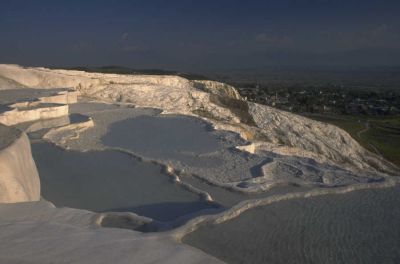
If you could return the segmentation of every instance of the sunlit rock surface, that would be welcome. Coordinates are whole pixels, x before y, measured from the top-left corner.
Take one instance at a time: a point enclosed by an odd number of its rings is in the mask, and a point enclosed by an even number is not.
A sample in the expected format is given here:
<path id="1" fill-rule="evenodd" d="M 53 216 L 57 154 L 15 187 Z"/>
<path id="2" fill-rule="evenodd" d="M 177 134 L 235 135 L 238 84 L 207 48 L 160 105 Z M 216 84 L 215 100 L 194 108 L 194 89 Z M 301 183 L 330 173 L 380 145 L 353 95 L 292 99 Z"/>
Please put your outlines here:
<path id="1" fill-rule="evenodd" d="M 80 71 L 52 70 L 41 68 L 25 68 L 13 65 L 0 65 L 0 76 L 21 84 L 26 87 L 41 88 L 69 87 L 77 90 L 83 95 L 103 101 L 111 102 L 128 103 L 137 106 L 163 109 L 163 113 L 172 113 L 198 116 L 207 120 L 216 128 L 238 132 L 243 138 L 255 143 L 253 153 L 268 151 L 283 155 L 311 158 L 321 163 L 337 164 L 350 170 L 357 174 L 365 171 L 397 174 L 396 169 L 393 165 L 364 149 L 344 131 L 336 127 L 265 106 L 242 101 L 234 88 L 220 83 L 208 81 L 190 81 L 181 77 L 173 76 L 129 75 L 90 73 Z"/>
<path id="2" fill-rule="evenodd" d="M 0 113 L 0 123 L 7 125 L 14 125 L 31 121 L 49 119 L 60 117 L 68 115 L 69 111 L 68 104 L 76 103 L 77 99 L 78 93 L 74 91 L 69 91 L 64 89 L 60 89 L 52 91 L 28 89 L 8 90 L 0 90 L 0 104 L 3 109 Z"/>
<path id="3" fill-rule="evenodd" d="M 250 208 L 286 200 L 352 191 L 357 189 L 390 187 L 397 184 L 398 168 L 363 148 L 344 131 L 339 128 L 269 107 L 244 101 L 233 86 L 211 81 L 190 81 L 182 77 L 170 76 L 102 74 L 79 71 L 27 68 L 14 65 L 0 65 L 0 113 L 0 123 L 15 125 L 30 135 L 32 139 L 55 144 L 67 156 L 80 152 L 83 164 L 76 175 L 85 174 L 86 160 L 94 150 L 103 155 L 105 151 L 118 152 L 124 157 L 159 166 L 171 178 L 169 183 L 192 193 L 201 202 L 218 203 L 219 197 L 225 197 L 227 207 L 205 214 L 184 215 L 181 219 L 163 223 L 131 212 L 99 213 L 67 208 L 56 208 L 44 202 L 12 205 L 0 205 L 0 238 L 8 241 L 0 246 L 0 260 L 12 263 L 28 261 L 36 263 L 50 262 L 58 258 L 69 262 L 126 263 L 134 257 L 141 263 L 219 263 L 215 259 L 177 242 L 186 234 L 207 223 L 219 223 L 238 216 Z M 9 153 L 0 162 L 12 178 L 18 179 L 21 191 L 32 194 L 13 201 L 38 201 L 40 194 L 36 182 L 31 180 L 37 174 L 35 164 L 23 163 L 28 168 L 13 164 L 19 159 L 32 160 L 28 140 L 24 133 L 15 132 L 3 146 L 13 146 L 12 141 L 26 147 L 23 153 L 12 151 L 19 157 L 11 159 Z M 16 190 L 16 181 L 3 181 L 3 176 L 0 180 L 0 189 Z M 150 224 L 150 232 L 163 230 L 168 232 L 148 235 L 137 232 Z M 88 158 L 91 165 L 106 159 Z M 39 254 L 43 248 L 54 253 L 46 256 Z M 20 243 L 21 234 L 27 233 L 25 243 Z M 95 207 L 85 207 L 92 210 L 99 206 L 93 198 Z M 66 175 L 68 164 L 62 164 Z M 40 164 L 46 166 L 45 155 Z M 59 166 L 56 161 L 48 165 Z M 104 227 L 125 228 L 119 230 Z M 19 256 L 20 250 L 27 253 Z M 143 193 L 149 191 L 143 186 Z M 78 199 L 76 207 L 81 206 Z M 62 86 L 63 90 L 54 91 Z"/>
<path id="4" fill-rule="evenodd" d="M 11 128 L 0 124 L 0 203 L 12 203 L 32 201 L 38 201 L 40 198 L 40 185 L 38 173 L 31 154 L 30 142 L 25 133 L 23 133 L 14 128 Z"/>
<path id="5" fill-rule="evenodd" d="M 202 80 L 196 80 L 192 82 L 192 83 L 195 88 L 206 91 L 207 92 L 221 96 L 236 99 L 241 99 L 240 95 L 234 87 L 224 83 L 214 81 Z"/>
<path id="6" fill-rule="evenodd" d="M 89 73 L 81 71 L 59 70 L 52 70 L 44 68 L 26 68 L 14 65 L 0 65 L 0 76 L 24 87 L 52 89 L 62 87 L 76 90 L 82 96 L 111 105 L 107 111 L 91 110 L 87 121 L 49 129 L 43 137 L 47 140 L 66 149 L 87 150 L 111 147 L 124 149 L 134 154 L 169 166 L 179 173 L 195 175 L 213 184 L 245 192 L 256 192 L 265 191 L 278 184 L 292 184 L 308 186 L 331 187 L 363 183 L 384 181 L 390 175 L 398 175 L 397 167 L 363 148 L 344 131 L 334 126 L 315 121 L 266 106 L 244 101 L 232 86 L 212 81 L 192 81 L 176 76 L 128 75 Z M 179 144 L 180 140 L 184 140 L 185 131 L 179 136 L 179 125 L 164 132 L 157 126 L 164 119 L 160 119 L 153 124 L 133 125 L 134 131 L 142 131 L 143 139 L 131 132 L 130 138 L 124 136 L 130 133 L 117 134 L 116 126 L 129 127 L 131 123 L 123 120 L 137 116 L 134 110 L 113 108 L 112 103 L 124 106 L 158 109 L 163 117 L 167 114 L 192 116 L 204 119 L 212 129 L 209 133 L 217 135 L 221 143 L 218 148 L 207 152 L 191 151 L 187 156 L 168 153 L 162 156 L 148 149 L 144 152 L 141 148 L 122 146 L 121 142 L 133 142 L 136 138 L 148 147 L 152 141 L 150 135 L 157 136 L 158 132 L 166 136 L 158 144 Z M 68 106 L 68 111 L 78 94 L 70 91 L 64 91 L 38 98 L 41 103 L 53 100 L 64 103 L 61 107 Z M 0 117 L 6 118 L 17 109 L 16 104 L 4 105 Z M 17 102 L 19 108 L 28 103 L 29 111 L 31 102 Z M 232 138 L 231 131 L 240 134 L 240 139 Z M 117 143 L 109 137 L 114 137 L 122 141 Z"/>

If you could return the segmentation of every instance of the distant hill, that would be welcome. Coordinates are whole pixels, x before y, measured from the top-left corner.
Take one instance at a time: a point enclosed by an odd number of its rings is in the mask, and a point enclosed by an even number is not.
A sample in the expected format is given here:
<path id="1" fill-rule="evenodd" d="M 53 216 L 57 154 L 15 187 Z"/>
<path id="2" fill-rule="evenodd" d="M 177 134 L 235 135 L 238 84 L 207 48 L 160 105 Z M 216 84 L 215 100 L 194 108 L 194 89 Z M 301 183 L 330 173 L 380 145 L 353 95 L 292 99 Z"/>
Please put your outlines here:
<path id="1" fill-rule="evenodd" d="M 188 73 L 176 71 L 167 70 L 159 69 L 134 69 L 127 67 L 117 66 L 112 65 L 108 66 L 101 66 L 97 67 L 91 66 L 64 67 L 50 67 L 56 69 L 61 69 L 59 68 L 70 70 L 78 70 L 88 72 L 108 73 L 121 74 L 154 75 L 174 75 L 182 77 L 191 80 L 210 80 L 206 76 L 198 74 Z"/>

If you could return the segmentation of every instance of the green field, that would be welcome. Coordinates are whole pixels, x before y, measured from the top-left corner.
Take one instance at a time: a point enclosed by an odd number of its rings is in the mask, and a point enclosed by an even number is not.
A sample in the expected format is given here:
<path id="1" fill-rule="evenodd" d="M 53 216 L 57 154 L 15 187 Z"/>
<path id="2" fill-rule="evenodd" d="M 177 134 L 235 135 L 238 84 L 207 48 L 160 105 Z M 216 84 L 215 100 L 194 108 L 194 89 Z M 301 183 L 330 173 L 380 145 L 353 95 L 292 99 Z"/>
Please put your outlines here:
<path id="1" fill-rule="evenodd" d="M 386 159 L 400 167 L 400 116 L 387 117 L 355 116 L 347 116 L 313 115 L 306 115 L 307 117 L 315 120 L 332 124 L 338 126 L 346 131 L 364 147 L 373 152 L 384 157 Z"/>

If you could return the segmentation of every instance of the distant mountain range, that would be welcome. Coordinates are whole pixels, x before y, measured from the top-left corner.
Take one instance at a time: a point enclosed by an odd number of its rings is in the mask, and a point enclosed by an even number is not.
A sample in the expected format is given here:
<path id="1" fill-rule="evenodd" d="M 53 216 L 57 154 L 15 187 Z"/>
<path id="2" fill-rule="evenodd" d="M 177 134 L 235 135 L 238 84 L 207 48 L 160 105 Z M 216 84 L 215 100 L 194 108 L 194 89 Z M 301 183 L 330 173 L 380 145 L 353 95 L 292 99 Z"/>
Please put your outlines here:
<path id="1" fill-rule="evenodd" d="M 174 75 L 183 77 L 190 80 L 206 80 L 210 79 L 203 75 L 183 72 L 179 71 L 168 70 L 158 69 L 134 69 L 127 67 L 111 65 L 109 66 L 88 66 L 66 67 L 62 67 L 62 69 L 73 70 L 78 70 L 88 72 L 110 73 L 121 74 L 126 74 L 149 75 Z M 54 69 L 58 67 L 53 67 Z"/>

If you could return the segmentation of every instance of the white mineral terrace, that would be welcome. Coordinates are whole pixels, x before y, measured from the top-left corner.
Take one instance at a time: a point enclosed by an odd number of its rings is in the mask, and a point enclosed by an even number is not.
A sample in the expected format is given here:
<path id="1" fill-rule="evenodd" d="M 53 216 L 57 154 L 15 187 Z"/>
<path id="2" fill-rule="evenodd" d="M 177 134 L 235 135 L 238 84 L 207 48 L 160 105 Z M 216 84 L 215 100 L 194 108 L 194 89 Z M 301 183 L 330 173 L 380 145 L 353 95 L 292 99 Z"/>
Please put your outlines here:
<path id="1" fill-rule="evenodd" d="M 176 76 L 128 75 L 106 74 L 39 68 L 28 68 L 15 65 L 0 65 L 0 242 L 0 263 L 22 263 L 221 263 L 219 260 L 180 242 L 181 238 L 206 223 L 219 223 L 238 216 L 248 209 L 284 200 L 347 192 L 360 189 L 389 187 L 398 184 L 398 167 L 361 147 L 349 134 L 339 128 L 266 106 L 244 101 L 233 86 L 211 81 L 192 81 Z"/>

